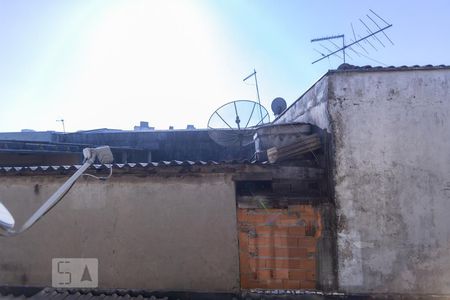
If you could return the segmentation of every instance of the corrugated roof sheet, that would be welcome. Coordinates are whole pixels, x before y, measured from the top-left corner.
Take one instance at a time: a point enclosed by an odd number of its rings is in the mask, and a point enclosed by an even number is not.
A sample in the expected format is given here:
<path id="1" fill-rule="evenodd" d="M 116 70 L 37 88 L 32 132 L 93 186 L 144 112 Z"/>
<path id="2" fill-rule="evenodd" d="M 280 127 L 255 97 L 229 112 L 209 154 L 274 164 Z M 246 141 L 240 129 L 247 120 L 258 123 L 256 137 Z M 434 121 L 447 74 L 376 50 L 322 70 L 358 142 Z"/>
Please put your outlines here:
<path id="1" fill-rule="evenodd" d="M 169 297 L 164 297 L 148 296 L 148 293 L 140 293 L 133 291 L 120 290 L 108 291 L 103 291 L 95 289 L 91 291 L 87 290 L 62 290 L 50 288 L 46 288 L 32 295 L 24 289 L 25 293 L 21 293 L 16 291 L 13 293 L 5 293 L 4 291 L 0 293 L 0 299 L 8 299 L 12 300 L 27 299 L 43 299 L 58 300 L 62 299 L 67 300 L 75 299 L 80 300 L 95 300 L 99 299 L 112 300 L 119 300 L 123 299 L 134 300 L 167 300 Z"/>
<path id="2" fill-rule="evenodd" d="M 248 300 L 303 299 L 368 299 L 367 295 L 353 295 L 335 292 L 324 292 L 313 290 L 264 290 L 260 289 L 252 290 L 243 290 L 239 293 L 213 293 L 191 292 L 154 292 L 148 291 L 111 289 L 107 290 L 96 289 L 86 290 L 72 289 L 74 290 L 64 289 L 47 288 L 35 290 L 30 293 L 26 287 L 14 290 L 14 293 L 3 293 L 0 289 L 0 299 L 8 299 L 12 300 L 25 299 L 31 299 L 35 300 L 46 299 L 54 300 L 58 299 L 71 300 L 69 299 L 86 300 L 98 300 L 96 299 L 117 300 L 125 299 L 132 300 L 204 300 L 208 299 L 221 300 Z M 385 298 L 392 299 L 387 294 Z"/>
<path id="3" fill-rule="evenodd" d="M 419 66 L 421 65 L 405 66 L 407 65 L 399 66 L 372 66 L 368 65 L 362 66 L 357 66 L 345 63 L 340 65 L 336 70 L 330 70 L 329 73 L 341 72 L 354 71 L 392 71 L 415 70 L 431 70 L 446 69 L 450 69 L 450 65 L 427 65 Z"/>
<path id="4" fill-rule="evenodd" d="M 167 167 L 194 166 L 208 166 L 213 165 L 217 166 L 224 165 L 222 166 L 233 165 L 268 165 L 268 162 L 262 162 L 243 160 L 238 161 L 238 160 L 218 162 L 216 161 L 182 161 L 174 160 L 172 161 L 167 161 L 144 163 L 113 164 L 113 169 L 147 169 Z M 8 173 L 27 172 L 37 172 L 41 173 L 44 172 L 67 171 L 77 171 L 82 165 L 62 165 L 60 166 L 35 166 L 13 167 L 0 167 L 0 174 Z M 101 170 L 108 168 L 108 166 L 99 164 L 93 164 L 90 169 Z"/>

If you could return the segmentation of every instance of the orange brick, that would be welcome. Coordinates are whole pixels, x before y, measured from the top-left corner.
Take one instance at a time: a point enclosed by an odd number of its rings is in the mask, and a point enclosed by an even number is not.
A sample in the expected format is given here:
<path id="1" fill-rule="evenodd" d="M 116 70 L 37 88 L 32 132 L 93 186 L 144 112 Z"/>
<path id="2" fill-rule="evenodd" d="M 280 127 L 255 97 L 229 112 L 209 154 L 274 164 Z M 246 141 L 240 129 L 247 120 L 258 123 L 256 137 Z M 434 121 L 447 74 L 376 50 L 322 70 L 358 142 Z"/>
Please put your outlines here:
<path id="1" fill-rule="evenodd" d="M 240 287 L 246 289 L 244 288 L 249 288 L 249 284 L 250 280 L 248 276 L 246 276 L 241 273 L 240 276 Z"/>
<path id="2" fill-rule="evenodd" d="M 306 275 L 305 278 L 307 280 L 314 281 L 316 280 L 315 271 L 306 271 L 305 274 Z"/>
<path id="3" fill-rule="evenodd" d="M 305 235 L 305 229 L 303 226 L 293 225 L 280 226 L 276 225 L 278 226 L 257 226 L 255 227 L 258 237 L 262 237 L 267 236 L 273 237 L 277 236 L 282 237 L 304 237 Z"/>
<path id="4" fill-rule="evenodd" d="M 251 270 L 250 265 L 248 254 L 244 253 L 240 253 L 239 258 L 239 260 L 240 272 L 243 273 L 247 272 Z"/>
<path id="5" fill-rule="evenodd" d="M 247 249 L 249 253 L 252 252 L 254 253 L 257 252 L 257 245 L 253 243 L 254 244 L 249 244 L 248 247 L 248 249 Z"/>
<path id="6" fill-rule="evenodd" d="M 285 257 L 298 258 L 306 258 L 307 256 L 307 252 L 305 248 L 286 248 L 284 249 L 279 249 L 282 250 L 287 253 L 286 254 Z M 277 254 L 279 253 L 277 248 L 277 250 L 274 252 Z M 276 257 L 281 256 L 281 252 L 280 255 L 276 255 L 278 256 Z"/>
<path id="7" fill-rule="evenodd" d="M 302 262 L 302 260 L 296 259 L 289 259 L 287 260 L 282 260 L 282 264 L 281 261 L 279 264 L 284 266 L 285 267 L 289 269 L 296 269 L 301 268 Z"/>
<path id="8" fill-rule="evenodd" d="M 297 247 L 299 244 L 299 238 L 293 237 L 279 237 L 275 236 L 274 239 L 274 245 L 276 245 L 276 247 Z"/>
<path id="9" fill-rule="evenodd" d="M 300 281 L 298 280 L 292 280 L 287 279 L 283 280 L 283 288 L 286 289 L 300 289 Z"/>
<path id="10" fill-rule="evenodd" d="M 257 279 L 261 281 L 266 280 L 270 280 L 274 278 L 272 270 L 268 269 L 259 269 L 261 270 L 257 270 Z"/>
<path id="11" fill-rule="evenodd" d="M 306 271 L 300 270 L 289 270 L 289 273 L 288 278 L 290 279 L 301 280 L 305 280 L 306 278 Z"/>
<path id="12" fill-rule="evenodd" d="M 251 252 L 259 252 L 254 249 L 269 248 L 291 248 L 304 249 L 298 251 L 303 251 L 298 253 L 310 253 L 309 256 L 313 256 L 316 251 L 316 240 L 310 240 L 300 237 L 292 237 L 288 236 L 284 237 L 280 236 L 268 237 L 262 236 L 254 238 L 250 237 L 248 241 L 248 248 L 242 247 L 241 246 L 241 250 L 247 250 Z"/>
<path id="13" fill-rule="evenodd" d="M 272 247 L 259 247 L 258 249 L 257 247 L 256 253 L 257 253 L 259 257 L 271 257 L 276 256 L 275 253 L 275 249 Z"/>
<path id="14" fill-rule="evenodd" d="M 294 258 L 307 258 L 307 249 L 305 248 L 294 248 L 262 247 L 258 247 L 256 253 L 257 253 L 259 257 L 266 257 L 287 258 L 291 257 Z"/>
<path id="15" fill-rule="evenodd" d="M 266 280 L 267 289 L 283 289 L 283 284 L 282 280 L 268 280 L 267 282 Z"/>
<path id="16" fill-rule="evenodd" d="M 312 237 L 300 237 L 302 238 L 298 238 L 298 245 L 299 247 L 310 248 L 314 248 L 314 252 L 317 243 L 317 239 L 316 239 Z"/>
<path id="17" fill-rule="evenodd" d="M 276 239 L 277 237 L 266 236 L 262 236 L 260 237 L 252 238 L 251 236 L 249 239 L 249 247 L 252 246 L 272 246 L 276 243 Z"/>
<path id="18" fill-rule="evenodd" d="M 309 270 L 314 271 L 316 267 L 314 259 L 303 259 L 305 260 L 300 260 L 299 268 L 306 270 Z"/>
<path id="19" fill-rule="evenodd" d="M 305 280 L 304 281 L 300 281 L 300 288 L 303 289 L 315 289 L 316 287 L 316 283 L 315 281 Z"/>
<path id="20" fill-rule="evenodd" d="M 309 259 L 273 259 L 271 260 L 269 259 L 264 261 L 264 264 L 266 268 L 273 268 L 275 265 L 275 268 L 298 269 L 314 271 L 315 269 L 315 260 Z M 262 261 L 261 264 L 262 266 Z"/>
<path id="21" fill-rule="evenodd" d="M 293 227 L 289 227 L 288 230 L 288 234 L 291 236 L 305 236 L 305 227 L 303 226 L 297 226 Z"/>
<path id="22" fill-rule="evenodd" d="M 303 225 L 303 221 L 297 218 L 285 218 L 287 219 L 282 219 L 277 221 L 277 224 L 280 225 L 296 225 L 298 226 Z"/>
<path id="23" fill-rule="evenodd" d="M 257 280 L 257 272 L 255 271 L 249 271 L 251 272 L 241 273 L 241 278 L 247 278 L 249 280 Z"/>
<path id="24" fill-rule="evenodd" d="M 243 209 L 239 209 L 238 208 L 237 213 L 238 222 L 247 221 L 247 211 Z"/>
<path id="25" fill-rule="evenodd" d="M 293 257 L 298 256 L 299 252 L 302 249 L 294 248 L 275 248 L 275 251 L 276 257 L 285 258 Z"/>
<path id="26" fill-rule="evenodd" d="M 242 273 L 241 272 L 240 277 L 241 286 L 248 286 L 249 282 L 252 281 L 256 281 L 256 273 Z"/>
<path id="27" fill-rule="evenodd" d="M 244 233 L 240 232 L 239 235 L 239 245 L 240 249 L 244 249 L 248 248 L 248 242 L 249 238 L 247 233 Z"/>
<path id="28" fill-rule="evenodd" d="M 245 285 L 241 285 L 242 288 L 245 289 L 255 289 L 259 288 L 261 289 L 265 289 L 267 288 L 267 284 L 264 282 L 263 282 L 256 280 L 247 280 L 249 281 L 245 282 Z"/>
<path id="29" fill-rule="evenodd" d="M 273 226 L 255 226 L 255 229 L 258 236 L 260 235 L 267 234 L 273 234 L 277 229 L 277 227 Z"/>
<path id="30" fill-rule="evenodd" d="M 259 263 L 259 264 L 261 267 L 262 268 L 276 268 L 276 264 L 275 259 L 271 258 L 266 258 L 262 259 L 258 259 Z"/>
<path id="31" fill-rule="evenodd" d="M 247 261 L 248 266 L 248 270 L 255 270 L 257 269 L 256 260 L 253 258 L 249 257 Z"/>
<path id="32" fill-rule="evenodd" d="M 265 259 L 264 262 L 265 267 L 268 268 L 287 269 L 297 269 L 301 268 L 302 262 L 301 260 L 295 259 Z"/>
<path id="33" fill-rule="evenodd" d="M 253 258 L 251 263 L 255 265 L 258 268 L 275 268 L 275 263 L 273 258 L 262 258 L 256 257 L 258 258 Z"/>
<path id="34" fill-rule="evenodd" d="M 289 279 L 289 270 L 287 269 L 277 269 L 273 270 L 274 279 Z"/>

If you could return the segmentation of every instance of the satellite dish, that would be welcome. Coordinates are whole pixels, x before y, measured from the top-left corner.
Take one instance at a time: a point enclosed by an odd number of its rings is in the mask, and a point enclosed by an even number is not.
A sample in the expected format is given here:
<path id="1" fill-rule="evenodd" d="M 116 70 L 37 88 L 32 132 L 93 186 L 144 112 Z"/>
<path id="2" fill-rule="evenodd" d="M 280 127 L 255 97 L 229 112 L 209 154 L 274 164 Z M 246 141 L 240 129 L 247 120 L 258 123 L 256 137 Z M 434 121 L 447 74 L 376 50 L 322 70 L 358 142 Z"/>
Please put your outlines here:
<path id="1" fill-rule="evenodd" d="M 263 106 L 256 102 L 248 100 L 236 100 L 223 105 L 216 110 L 211 116 L 208 122 L 209 135 L 217 144 L 228 147 L 237 146 L 242 147 L 253 143 L 253 138 L 256 128 L 262 125 L 270 122 L 269 113 Z"/>
<path id="2" fill-rule="evenodd" d="M 287 103 L 286 102 L 283 98 L 279 97 L 278 97 L 274 99 L 271 104 L 271 108 L 275 116 L 277 116 L 281 114 L 287 107 Z"/>
<path id="3" fill-rule="evenodd" d="M 15 224 L 14 218 L 13 217 L 7 208 L 0 202 L 0 228 L 2 228 L 4 230 L 8 230 L 13 228 Z"/>

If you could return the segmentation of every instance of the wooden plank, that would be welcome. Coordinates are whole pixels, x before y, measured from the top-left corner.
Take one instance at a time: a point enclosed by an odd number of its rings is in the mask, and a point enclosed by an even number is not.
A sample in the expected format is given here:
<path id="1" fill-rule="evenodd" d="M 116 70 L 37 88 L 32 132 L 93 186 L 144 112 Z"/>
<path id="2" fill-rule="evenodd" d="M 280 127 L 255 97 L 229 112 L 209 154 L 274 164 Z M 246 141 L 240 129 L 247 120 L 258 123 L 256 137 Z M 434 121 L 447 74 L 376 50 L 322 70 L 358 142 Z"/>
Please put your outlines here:
<path id="1" fill-rule="evenodd" d="M 268 159 L 270 163 L 274 163 L 286 160 L 293 159 L 297 158 L 307 153 L 321 148 L 321 143 L 320 138 L 317 134 L 313 134 L 289 145 L 284 146 L 280 147 L 273 147 L 267 150 Z"/>

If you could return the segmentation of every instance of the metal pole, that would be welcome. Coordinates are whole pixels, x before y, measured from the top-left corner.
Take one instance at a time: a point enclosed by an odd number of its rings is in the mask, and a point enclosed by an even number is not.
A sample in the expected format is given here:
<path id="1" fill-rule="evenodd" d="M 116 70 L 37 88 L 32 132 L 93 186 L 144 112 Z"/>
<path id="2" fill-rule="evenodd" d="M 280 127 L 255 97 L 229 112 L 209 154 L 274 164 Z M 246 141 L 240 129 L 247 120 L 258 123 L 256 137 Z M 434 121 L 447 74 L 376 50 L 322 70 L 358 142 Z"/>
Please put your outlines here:
<path id="1" fill-rule="evenodd" d="M 64 134 L 66 132 L 65 129 L 64 119 L 59 119 L 55 121 L 63 123 L 62 124 Z"/>
<path id="2" fill-rule="evenodd" d="M 261 122 L 263 117 L 262 114 L 262 110 L 260 100 L 259 88 L 257 79 L 256 70 L 255 68 L 254 71 L 254 72 L 242 80 L 245 81 L 251 77 L 253 76 L 255 77 L 255 81 L 257 96 L 259 107 L 261 120 Z"/>
<path id="3" fill-rule="evenodd" d="M 343 55 L 343 59 L 345 65 L 346 62 L 345 47 L 345 38 L 343 34 L 342 37 L 342 43 Z"/>
<path id="4" fill-rule="evenodd" d="M 256 70 L 254 69 L 255 82 L 256 86 L 257 95 L 259 107 L 261 120 L 262 122 L 262 110 L 261 108 L 260 97 L 258 83 L 257 79 Z"/>

